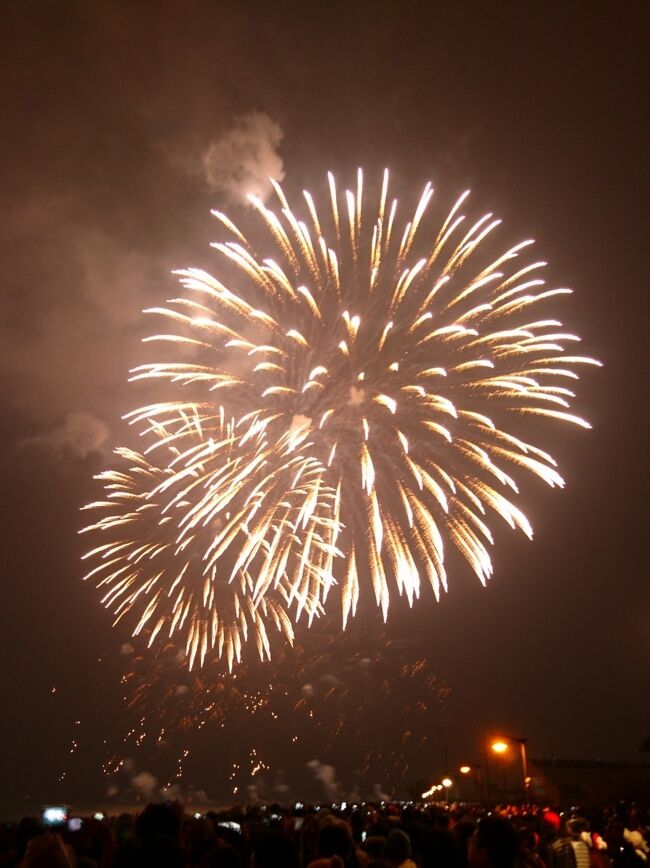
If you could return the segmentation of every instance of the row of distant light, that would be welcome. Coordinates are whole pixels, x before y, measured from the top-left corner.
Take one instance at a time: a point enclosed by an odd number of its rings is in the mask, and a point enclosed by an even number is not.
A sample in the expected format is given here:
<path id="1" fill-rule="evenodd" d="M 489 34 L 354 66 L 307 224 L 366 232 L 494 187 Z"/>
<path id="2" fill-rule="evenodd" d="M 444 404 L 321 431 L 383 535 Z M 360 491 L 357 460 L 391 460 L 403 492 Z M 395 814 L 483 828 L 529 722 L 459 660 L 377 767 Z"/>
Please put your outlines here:
<path id="1" fill-rule="evenodd" d="M 45 806 L 42 815 L 42 820 L 47 825 L 56 826 L 68 823 L 69 831 L 78 831 L 82 828 L 84 821 L 82 817 L 70 816 L 70 806 L 66 805 L 58 806 Z M 336 810 L 346 811 L 349 806 L 354 810 L 366 806 L 366 802 L 349 804 L 345 801 L 332 803 L 331 807 Z M 240 825 L 234 822 L 224 821 L 219 823 L 219 827 L 238 831 L 242 830 Z M 101 821 L 107 817 L 103 812 L 99 811 L 92 814 L 93 819 Z M 301 802 L 295 802 L 293 806 L 295 811 L 301 811 L 306 806 Z M 283 815 L 273 813 L 269 815 L 271 820 L 280 820 Z M 205 815 L 200 812 L 193 812 L 194 819 L 201 819 Z M 399 801 L 398 804 L 413 806 L 413 801 Z M 320 811 L 322 806 L 317 804 L 313 807 L 316 812 Z M 261 809 L 262 813 L 266 812 L 267 806 L 263 805 Z M 383 808 L 387 803 L 383 800 L 380 803 Z M 453 783 L 449 779 L 449 785 Z"/>
<path id="2" fill-rule="evenodd" d="M 435 784 L 428 790 L 422 794 L 422 799 L 428 799 L 437 792 L 450 788 L 453 784 L 453 780 L 448 777 L 444 777 L 440 784 Z M 500 740 L 495 740 L 489 746 L 495 753 L 502 754 L 509 750 L 509 746 L 507 742 Z M 459 767 L 459 772 L 464 775 L 470 774 L 472 768 L 468 765 L 463 765 Z"/>
<path id="3" fill-rule="evenodd" d="M 437 792 L 442 790 L 451 788 L 454 782 L 450 777 L 444 777 L 440 784 L 435 784 L 428 790 L 422 794 L 422 799 L 428 799 Z M 464 765 L 459 768 L 460 773 L 465 775 L 470 773 L 472 767 Z"/>

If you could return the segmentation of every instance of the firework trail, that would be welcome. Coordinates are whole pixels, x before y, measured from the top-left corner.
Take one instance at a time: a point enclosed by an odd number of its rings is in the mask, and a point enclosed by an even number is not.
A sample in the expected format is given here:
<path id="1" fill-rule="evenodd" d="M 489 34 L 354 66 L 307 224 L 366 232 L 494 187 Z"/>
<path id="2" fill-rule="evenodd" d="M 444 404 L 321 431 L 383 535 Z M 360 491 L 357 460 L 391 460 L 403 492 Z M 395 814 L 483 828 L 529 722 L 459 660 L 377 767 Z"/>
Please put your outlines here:
<path id="1" fill-rule="evenodd" d="M 404 224 L 398 227 L 396 200 L 390 198 L 387 171 L 374 205 L 365 210 L 363 174 L 358 170 L 356 187 L 341 194 L 328 174 L 328 207 L 320 211 L 306 190 L 301 214 L 291 209 L 280 186 L 274 183 L 279 213 L 250 197 L 270 237 L 261 256 L 227 215 L 213 211 L 228 238 L 213 245 L 220 260 L 218 278 L 196 268 L 178 272 L 185 293 L 152 311 L 171 325 L 150 340 L 175 350 L 178 360 L 145 363 L 132 372 L 134 380 L 163 381 L 169 400 L 145 407 L 128 416 L 150 442 L 144 454 L 122 451 L 131 469 L 101 475 L 110 496 L 98 505 L 110 512 L 90 527 L 112 537 L 89 554 L 102 561 L 90 573 L 106 590 L 103 601 L 120 618 L 129 612 L 150 642 L 182 634 L 191 665 L 213 648 L 232 664 L 252 630 L 261 656 L 271 653 L 266 625 L 272 622 L 291 640 L 291 621 L 320 615 L 330 595 L 338 598 L 344 628 L 369 586 L 385 619 L 392 587 L 412 603 L 428 584 L 437 598 L 446 587 L 445 546 L 451 542 L 484 584 L 492 572 L 490 519 L 495 515 L 532 537 L 531 525 L 515 501 L 518 475 L 534 474 L 551 486 L 564 485 L 552 456 L 523 437 L 521 427 L 527 415 L 591 426 L 569 411 L 576 366 L 600 363 L 566 349 L 579 338 L 539 311 L 568 288 L 547 288 L 541 275 L 544 262 L 525 258 L 532 241 L 523 241 L 493 257 L 491 237 L 500 223 L 491 213 L 470 221 L 461 213 L 468 195 L 463 194 L 440 225 L 429 221 L 430 183 Z"/>

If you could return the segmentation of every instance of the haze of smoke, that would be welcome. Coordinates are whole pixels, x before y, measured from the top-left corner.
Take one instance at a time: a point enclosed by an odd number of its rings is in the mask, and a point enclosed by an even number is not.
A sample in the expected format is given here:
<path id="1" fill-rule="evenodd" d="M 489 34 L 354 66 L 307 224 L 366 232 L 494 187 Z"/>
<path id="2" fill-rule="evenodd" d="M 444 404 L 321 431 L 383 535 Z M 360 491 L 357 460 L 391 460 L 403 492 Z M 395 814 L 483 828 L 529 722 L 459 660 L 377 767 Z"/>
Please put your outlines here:
<path id="1" fill-rule="evenodd" d="M 115 783 L 111 784 L 107 790 L 107 795 L 112 798 L 133 798 L 133 791 L 146 802 L 175 799 L 188 804 L 205 804 L 208 800 L 208 796 L 205 790 L 197 788 L 193 785 L 184 786 L 179 783 L 175 783 L 168 786 L 161 786 L 157 777 L 147 770 L 136 772 L 135 762 L 132 758 L 128 757 L 123 760 L 122 769 L 127 781 L 123 789 Z"/>
<path id="2" fill-rule="evenodd" d="M 108 232 L 97 227 L 89 226 L 83 227 L 65 225 L 62 230 L 72 234 L 75 244 L 73 253 L 76 281 L 82 299 L 87 299 L 96 309 L 96 313 L 104 319 L 110 329 L 141 333 L 143 326 L 142 309 L 159 300 L 160 286 L 168 280 L 173 263 L 166 259 L 164 252 L 157 257 L 134 246 L 132 240 L 123 237 L 119 231 Z M 79 303 L 79 316 L 84 313 Z"/>
<path id="3" fill-rule="evenodd" d="M 136 775 L 131 779 L 131 783 L 139 795 L 143 796 L 147 801 L 151 801 L 158 790 L 158 781 L 156 777 L 147 771 L 142 771 Z"/>
<path id="4" fill-rule="evenodd" d="M 272 790 L 275 795 L 275 798 L 282 803 L 288 804 L 291 799 L 291 787 L 286 780 L 286 771 L 283 769 L 279 769 L 275 772 L 272 786 Z"/>
<path id="5" fill-rule="evenodd" d="M 107 424 L 93 414 L 85 411 L 67 413 L 64 424 L 47 433 L 41 434 L 27 440 L 23 445 L 47 449 L 59 454 L 70 454 L 85 459 L 89 454 L 101 451 L 109 436 L 110 430 Z"/>
<path id="6" fill-rule="evenodd" d="M 333 802 L 340 796 L 341 790 L 341 785 L 336 776 L 336 770 L 332 765 L 326 764 L 316 758 L 307 762 L 307 766 L 313 774 L 315 779 L 319 781 L 323 787 L 328 800 Z"/>
<path id="7" fill-rule="evenodd" d="M 141 219 L 141 211 L 134 205 L 114 221 L 76 193 L 65 195 L 54 190 L 25 195 L 25 202 L 10 198 L 7 205 L 12 214 L 12 232 L 7 241 L 7 283 L 0 322 L 4 375 L 7 379 L 5 395 L 16 412 L 40 424 L 77 409 L 96 411 L 102 405 L 108 419 L 122 414 L 124 408 L 114 406 L 135 351 L 139 337 L 145 337 L 149 325 L 142 316 L 142 311 L 160 297 L 160 287 L 170 280 L 169 273 L 176 258 L 143 243 L 143 237 L 129 233 L 130 224 Z M 49 179 L 53 189 L 64 181 Z M 56 268 L 48 258 L 56 255 Z M 145 190 L 138 201 L 148 198 Z"/>
<path id="8" fill-rule="evenodd" d="M 245 202 L 248 195 L 253 194 L 265 200 L 273 189 L 269 178 L 280 181 L 284 178 L 283 162 L 277 151 L 284 135 L 278 123 L 263 112 L 251 112 L 237 117 L 232 126 L 218 139 L 210 144 L 204 153 L 202 161 L 206 181 L 211 190 L 222 193 L 233 202 Z"/>
<path id="9" fill-rule="evenodd" d="M 385 792 L 381 784 L 375 783 L 373 786 L 373 797 L 375 801 L 389 801 L 391 798 L 391 796 Z"/>

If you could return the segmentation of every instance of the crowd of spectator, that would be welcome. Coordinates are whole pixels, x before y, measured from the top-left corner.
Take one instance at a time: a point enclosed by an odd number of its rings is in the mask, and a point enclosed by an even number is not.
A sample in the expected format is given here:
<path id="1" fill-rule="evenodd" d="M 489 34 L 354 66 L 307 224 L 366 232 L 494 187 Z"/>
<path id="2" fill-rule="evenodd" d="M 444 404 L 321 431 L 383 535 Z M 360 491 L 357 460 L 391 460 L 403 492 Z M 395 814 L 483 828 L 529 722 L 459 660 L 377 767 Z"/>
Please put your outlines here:
<path id="1" fill-rule="evenodd" d="M 0 868 L 216 868 L 644 868 L 649 861 L 650 813 L 633 804 L 597 809 L 575 809 L 562 813 L 542 807 L 499 806 L 490 811 L 480 806 L 397 803 L 315 806 L 234 808 L 226 812 L 186 813 L 178 803 L 149 804 L 138 815 L 120 814 L 110 817 L 71 818 L 55 826 L 44 825 L 41 819 L 26 816 L 19 823 L 0 825 Z"/>

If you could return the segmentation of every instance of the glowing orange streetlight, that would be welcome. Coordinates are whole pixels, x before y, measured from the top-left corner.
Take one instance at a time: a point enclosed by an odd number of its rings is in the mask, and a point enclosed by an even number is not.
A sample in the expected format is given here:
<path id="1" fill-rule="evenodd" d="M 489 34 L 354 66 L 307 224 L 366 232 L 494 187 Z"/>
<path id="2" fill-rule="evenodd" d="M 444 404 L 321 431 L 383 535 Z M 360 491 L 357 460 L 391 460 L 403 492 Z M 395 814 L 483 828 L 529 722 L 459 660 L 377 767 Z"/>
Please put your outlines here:
<path id="1" fill-rule="evenodd" d="M 475 762 L 467 761 L 458 767 L 458 773 L 464 778 L 472 777 L 476 791 L 475 795 L 479 794 L 483 786 L 482 771 L 482 766 Z M 463 784 L 463 788 L 465 788 L 465 784 Z M 460 798 L 460 790 L 459 792 L 459 800 Z"/>
<path id="2" fill-rule="evenodd" d="M 493 752 L 497 754 L 502 755 L 509 751 L 510 747 L 514 744 L 518 744 L 520 749 L 523 778 L 524 801 L 530 804 L 530 791 L 531 779 L 529 775 L 528 767 L 527 752 L 526 747 L 528 739 L 511 736 L 505 736 L 507 737 L 497 738 L 490 743 L 490 747 Z"/>

